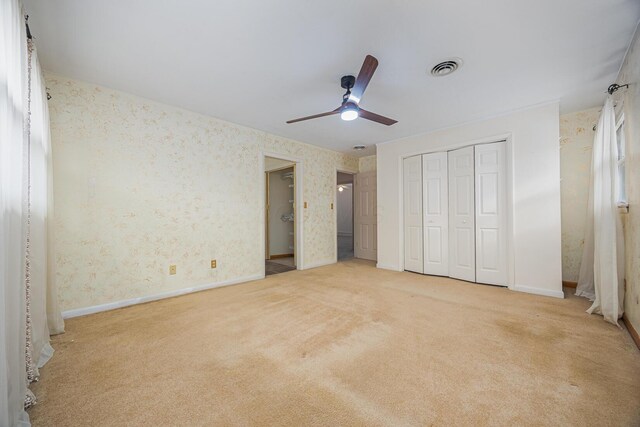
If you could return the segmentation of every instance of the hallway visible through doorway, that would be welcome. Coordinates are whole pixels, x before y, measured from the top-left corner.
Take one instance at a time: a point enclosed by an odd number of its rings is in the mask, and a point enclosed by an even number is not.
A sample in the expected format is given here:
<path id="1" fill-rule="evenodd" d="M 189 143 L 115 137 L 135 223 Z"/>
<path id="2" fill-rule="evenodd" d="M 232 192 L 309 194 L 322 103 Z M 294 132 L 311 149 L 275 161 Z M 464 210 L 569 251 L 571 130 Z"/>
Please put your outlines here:
<path id="1" fill-rule="evenodd" d="M 337 245 L 337 257 L 338 261 L 350 259 L 354 257 L 353 199 L 353 174 L 338 171 L 336 179 L 337 186 L 336 191 Z"/>

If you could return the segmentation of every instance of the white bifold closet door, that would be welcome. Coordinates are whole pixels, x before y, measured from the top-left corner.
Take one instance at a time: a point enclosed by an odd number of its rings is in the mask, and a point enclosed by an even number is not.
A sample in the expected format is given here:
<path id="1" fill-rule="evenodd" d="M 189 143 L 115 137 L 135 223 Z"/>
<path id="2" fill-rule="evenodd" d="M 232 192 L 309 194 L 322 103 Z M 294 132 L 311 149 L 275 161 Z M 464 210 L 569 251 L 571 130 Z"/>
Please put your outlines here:
<path id="1" fill-rule="evenodd" d="M 507 285 L 508 280 L 507 257 L 507 216 L 506 183 L 506 142 L 497 143 L 485 144 L 475 146 L 475 188 L 476 197 L 475 206 L 476 228 L 475 232 L 476 248 L 476 282 L 499 285 Z"/>
<path id="2" fill-rule="evenodd" d="M 419 155 L 403 159 L 403 194 L 404 228 L 404 264 L 405 270 L 419 273 L 423 273 L 423 226 L 422 222 L 423 218 L 422 193 L 422 156 Z"/>
<path id="3" fill-rule="evenodd" d="M 422 155 L 423 185 L 423 222 L 424 234 L 423 238 L 424 264 L 424 274 L 449 276 L 448 220 L 448 193 L 447 152 L 441 152 Z"/>
<path id="4" fill-rule="evenodd" d="M 506 142 L 498 142 L 467 147 L 452 151 L 419 155 L 404 159 L 403 169 L 404 231 L 404 252 L 405 270 L 432 275 L 441 275 L 473 282 L 506 286 L 508 282 L 507 219 Z"/>
<path id="5" fill-rule="evenodd" d="M 448 152 L 449 194 L 449 276 L 458 279 L 475 282 L 476 278 L 475 210 L 474 205 L 475 200 L 474 147 L 472 146 Z"/>

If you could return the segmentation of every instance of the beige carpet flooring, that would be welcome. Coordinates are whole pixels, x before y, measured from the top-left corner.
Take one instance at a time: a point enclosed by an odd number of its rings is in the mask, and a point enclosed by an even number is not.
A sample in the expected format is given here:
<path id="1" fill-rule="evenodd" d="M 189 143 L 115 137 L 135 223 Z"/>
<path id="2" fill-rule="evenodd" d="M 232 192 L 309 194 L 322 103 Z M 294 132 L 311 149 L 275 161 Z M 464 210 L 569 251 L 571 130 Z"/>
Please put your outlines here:
<path id="1" fill-rule="evenodd" d="M 640 353 L 626 332 L 584 312 L 589 301 L 573 297 L 562 300 L 451 280 L 375 269 L 372 263 L 354 260 L 307 271 L 294 271 L 252 282 L 69 320 L 66 333 L 53 339 L 56 355 L 42 371 L 42 380 L 33 387 L 40 401 L 29 413 L 35 426 L 98 426 L 323 425 L 401 426 L 406 425 L 480 425 L 619 426 L 640 425 Z"/>

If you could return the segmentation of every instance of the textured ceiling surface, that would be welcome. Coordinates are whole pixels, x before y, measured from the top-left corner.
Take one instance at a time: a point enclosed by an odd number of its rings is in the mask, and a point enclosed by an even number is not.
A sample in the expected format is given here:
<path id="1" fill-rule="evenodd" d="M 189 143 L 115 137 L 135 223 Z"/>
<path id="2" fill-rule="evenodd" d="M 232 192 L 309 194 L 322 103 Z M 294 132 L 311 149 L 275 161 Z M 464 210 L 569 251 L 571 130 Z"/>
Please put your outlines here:
<path id="1" fill-rule="evenodd" d="M 639 0 L 548 0 L 526 1 L 500 0 L 364 1 L 228 0 L 204 1 L 139 0 L 134 2 L 115 2 L 72 0 L 44 1 L 24 0 L 44 68 L 48 71 L 109 87 L 297 140 L 359 156 L 372 154 L 373 144 L 493 116 L 558 99 L 563 113 L 595 106 L 603 101 L 605 88 L 614 81 L 640 15 Z M 399 120 L 391 128 L 361 119 L 346 123 L 336 116 L 288 125 L 284 121 L 337 108 L 344 92 L 339 83 L 341 75 L 357 73 L 366 54 L 377 56 L 380 64 L 360 104 L 363 108 Z M 460 57 L 465 62 L 455 74 L 434 78 L 427 72 L 437 63 L 451 57 Z M 352 145 L 367 144 L 368 150 L 352 152 Z"/>

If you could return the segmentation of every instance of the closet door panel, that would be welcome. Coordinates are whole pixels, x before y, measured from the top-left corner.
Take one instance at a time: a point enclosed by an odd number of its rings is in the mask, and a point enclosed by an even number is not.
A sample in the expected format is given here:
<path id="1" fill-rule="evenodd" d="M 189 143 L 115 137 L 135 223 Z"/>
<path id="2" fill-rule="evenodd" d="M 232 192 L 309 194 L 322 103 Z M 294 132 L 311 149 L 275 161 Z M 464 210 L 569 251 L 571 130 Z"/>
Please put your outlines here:
<path id="1" fill-rule="evenodd" d="M 423 228 L 422 217 L 423 213 L 422 188 L 422 156 L 414 156 L 403 160 L 403 200 L 404 222 L 404 269 L 412 272 L 423 273 Z"/>
<path id="2" fill-rule="evenodd" d="M 476 281 L 482 283 L 506 286 L 508 281 L 507 262 L 507 212 L 506 189 L 506 147 L 504 142 L 484 144 L 475 147 L 476 214 Z"/>
<path id="3" fill-rule="evenodd" d="M 427 274 L 447 276 L 449 271 L 448 264 L 448 242 L 449 238 L 448 231 L 448 181 L 447 152 L 422 155 L 424 217 L 423 221 L 424 227 L 424 273 Z"/>
<path id="4" fill-rule="evenodd" d="M 476 275 L 475 208 L 474 210 L 475 196 L 474 147 L 466 147 L 461 149 L 448 152 L 449 200 L 449 277 L 470 281 L 476 281 Z"/>

